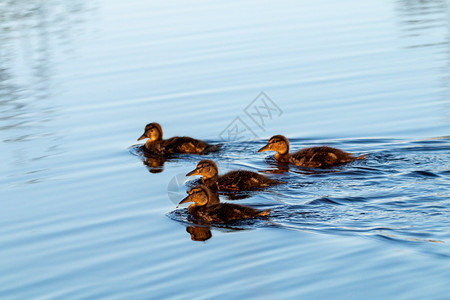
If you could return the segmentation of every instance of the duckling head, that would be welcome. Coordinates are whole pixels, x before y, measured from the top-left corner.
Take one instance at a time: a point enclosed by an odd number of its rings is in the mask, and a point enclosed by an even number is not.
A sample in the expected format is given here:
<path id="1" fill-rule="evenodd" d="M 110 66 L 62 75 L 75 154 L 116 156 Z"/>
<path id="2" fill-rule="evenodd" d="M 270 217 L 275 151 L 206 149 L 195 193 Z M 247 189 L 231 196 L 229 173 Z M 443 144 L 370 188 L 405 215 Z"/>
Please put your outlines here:
<path id="1" fill-rule="evenodd" d="M 185 175 L 188 176 L 200 175 L 202 176 L 206 179 L 211 178 L 218 175 L 218 168 L 215 162 L 211 160 L 201 160 L 197 165 L 195 169 Z"/>
<path id="2" fill-rule="evenodd" d="M 150 139 L 150 141 L 162 140 L 163 135 L 163 131 L 161 126 L 157 123 L 150 123 L 145 126 L 145 130 L 141 137 L 137 139 L 139 141 L 146 138 Z"/>
<path id="3" fill-rule="evenodd" d="M 180 202 L 177 207 L 182 204 L 189 202 L 193 202 L 195 203 L 191 205 L 199 206 L 203 206 L 207 205 L 208 202 L 211 197 L 211 193 L 209 189 L 209 188 L 204 185 L 200 185 L 192 188 L 188 191 L 188 196 L 186 197 L 181 201 Z"/>
<path id="4" fill-rule="evenodd" d="M 258 150 L 258 152 L 271 151 L 275 151 L 280 154 L 283 155 L 288 153 L 289 151 L 289 142 L 287 138 L 281 135 L 274 135 L 276 136 L 271 137 L 268 142 L 265 146 Z"/>

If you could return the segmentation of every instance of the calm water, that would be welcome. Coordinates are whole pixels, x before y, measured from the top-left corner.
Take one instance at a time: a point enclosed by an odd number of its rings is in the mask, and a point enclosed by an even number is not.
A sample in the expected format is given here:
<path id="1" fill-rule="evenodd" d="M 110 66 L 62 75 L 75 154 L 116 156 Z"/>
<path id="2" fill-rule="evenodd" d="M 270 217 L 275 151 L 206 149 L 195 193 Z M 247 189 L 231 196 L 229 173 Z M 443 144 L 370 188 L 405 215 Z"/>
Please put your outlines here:
<path id="1" fill-rule="evenodd" d="M 6 1 L 0 2 L 0 217 L 0 299 L 179 299 L 204 298 L 351 298 L 448 299 L 450 271 L 450 3 L 443 1 L 271 1 L 195 1 L 188 4 L 181 1 Z M 187 221 L 185 208 L 175 209 L 175 202 L 185 195 L 184 174 L 193 169 L 201 157 L 184 155 L 158 166 L 144 161 L 134 146 L 146 123 L 154 121 L 162 123 L 166 136 L 188 135 L 224 145 L 221 153 L 206 156 L 217 161 L 221 172 L 241 168 L 263 172 L 288 183 L 261 193 L 253 193 L 238 202 L 272 210 L 272 218 L 217 227 L 195 227 Z M 328 170 L 278 169 L 269 154 L 256 152 L 274 133 L 289 136 L 293 150 L 306 146 L 328 144 L 356 154 L 370 154 L 367 160 Z"/>

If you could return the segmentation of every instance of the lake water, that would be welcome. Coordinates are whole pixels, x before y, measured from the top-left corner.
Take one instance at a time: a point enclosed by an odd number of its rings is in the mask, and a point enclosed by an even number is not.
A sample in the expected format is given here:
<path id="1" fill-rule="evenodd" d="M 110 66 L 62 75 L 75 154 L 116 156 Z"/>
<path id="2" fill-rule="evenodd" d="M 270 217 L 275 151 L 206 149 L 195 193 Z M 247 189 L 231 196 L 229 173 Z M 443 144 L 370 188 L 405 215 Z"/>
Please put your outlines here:
<path id="1" fill-rule="evenodd" d="M 393 0 L 379 1 L 190 1 L 49 1 L 4 1 L 0 3 L 0 184 L 0 299 L 225 299 L 346 298 L 447 299 L 450 289 L 450 4 L 446 1 Z M 287 183 L 235 202 L 273 210 L 269 219 L 208 228 L 194 226 L 187 221 L 185 206 L 176 210 L 176 202 L 185 195 L 184 175 L 203 157 L 184 155 L 168 161 L 162 166 L 146 165 L 136 151 L 136 141 L 148 122 L 161 122 L 166 136 L 187 135 L 223 145 L 222 152 L 205 156 L 216 161 L 221 172 L 240 168 L 264 172 Z M 324 143 L 357 154 L 369 154 L 368 159 L 332 169 L 313 172 L 295 167 L 284 173 L 277 169 L 269 152 L 256 153 L 271 135 L 284 134 L 291 139 L 291 150 Z"/>

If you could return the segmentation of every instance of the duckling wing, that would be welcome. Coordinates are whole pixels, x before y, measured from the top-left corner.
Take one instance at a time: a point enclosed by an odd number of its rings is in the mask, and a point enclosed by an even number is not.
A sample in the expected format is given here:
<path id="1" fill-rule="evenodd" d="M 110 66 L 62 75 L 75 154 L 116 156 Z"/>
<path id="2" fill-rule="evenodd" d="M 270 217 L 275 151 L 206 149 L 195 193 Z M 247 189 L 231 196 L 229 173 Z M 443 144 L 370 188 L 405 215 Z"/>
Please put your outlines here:
<path id="1" fill-rule="evenodd" d="M 163 141 L 164 146 L 166 153 L 177 153 L 198 154 L 202 154 L 207 147 L 209 145 L 203 141 L 199 140 L 189 137 L 173 137 Z"/>
<path id="2" fill-rule="evenodd" d="M 261 216 L 268 216 L 268 211 L 261 211 L 247 206 L 235 204 L 226 203 L 222 203 L 206 207 L 200 212 L 203 216 L 198 216 L 202 218 L 202 219 L 212 223 L 228 223 L 232 221 L 246 219 L 255 218 Z"/>
<path id="3" fill-rule="evenodd" d="M 297 165 L 307 167 L 323 167 L 334 166 L 343 163 L 349 162 L 355 160 L 355 157 L 351 154 L 343 151 L 339 149 L 326 146 L 322 146 L 320 147 L 314 147 L 306 148 L 302 149 L 295 153 L 291 155 L 291 162 Z"/>
<path id="4" fill-rule="evenodd" d="M 248 190 L 261 188 L 266 187 L 277 184 L 279 184 L 279 182 L 258 173 L 246 170 L 237 170 L 235 171 L 231 171 L 221 176 L 219 176 L 218 181 L 219 188 L 222 190 Z"/>

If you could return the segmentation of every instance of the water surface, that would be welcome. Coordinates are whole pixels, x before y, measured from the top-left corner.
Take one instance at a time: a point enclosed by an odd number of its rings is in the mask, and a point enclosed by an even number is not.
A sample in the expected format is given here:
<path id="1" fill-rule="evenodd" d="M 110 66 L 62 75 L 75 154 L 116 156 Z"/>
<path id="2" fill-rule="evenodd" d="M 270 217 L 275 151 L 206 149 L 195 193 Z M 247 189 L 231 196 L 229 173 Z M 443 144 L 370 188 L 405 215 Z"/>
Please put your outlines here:
<path id="1" fill-rule="evenodd" d="M 0 6 L 0 152 L 3 161 L 0 171 L 0 299 L 67 299 L 242 298 L 380 298 L 384 297 L 445 299 L 448 294 L 450 226 L 449 50 L 449 7 L 447 1 L 292 1 L 276 2 L 230 1 L 226 2 L 196 1 L 188 4 L 177 1 L 54 1 L 1 2 Z M 185 208 L 175 209 L 175 199 L 184 195 L 186 186 L 173 183 L 195 167 L 200 157 L 185 155 L 167 161 L 154 173 L 133 148 L 146 123 L 161 122 L 166 136 L 187 135 L 223 144 L 223 152 L 206 156 L 217 161 L 221 172 L 240 168 L 254 170 L 288 182 L 238 202 L 273 211 L 270 219 L 197 229 L 186 218 Z M 368 159 L 328 170 L 278 169 L 269 153 L 256 152 L 274 133 L 289 136 L 292 149 L 325 144 L 357 154 L 369 154 Z M 261 105 L 261 91 L 273 110 L 255 109 Z M 237 140 L 228 134 L 236 128 L 243 130 Z"/>

